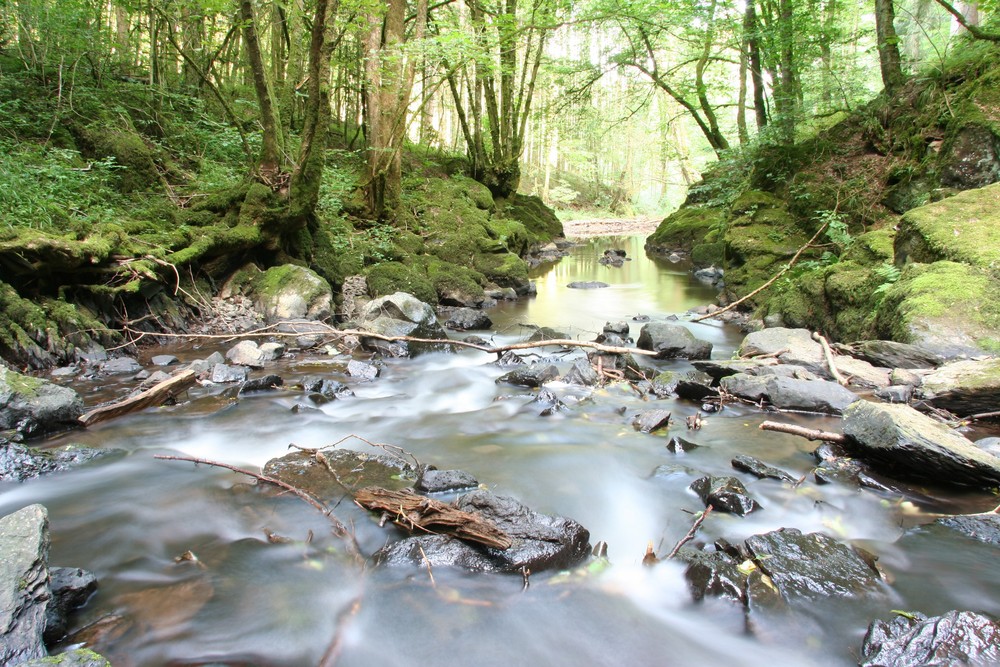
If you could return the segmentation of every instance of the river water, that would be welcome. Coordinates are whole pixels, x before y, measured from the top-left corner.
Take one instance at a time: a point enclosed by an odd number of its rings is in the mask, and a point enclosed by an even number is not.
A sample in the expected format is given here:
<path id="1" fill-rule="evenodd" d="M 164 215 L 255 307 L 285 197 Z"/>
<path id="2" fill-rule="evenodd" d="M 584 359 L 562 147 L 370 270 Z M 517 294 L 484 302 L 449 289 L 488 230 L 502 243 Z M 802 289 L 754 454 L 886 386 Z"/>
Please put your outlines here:
<path id="1" fill-rule="evenodd" d="M 730 406 L 690 433 L 682 424 L 700 406 L 679 400 L 646 400 L 624 385 L 592 391 L 556 383 L 551 387 L 571 408 L 553 417 L 542 417 L 526 391 L 494 383 L 503 370 L 490 364 L 492 356 L 469 350 L 386 362 L 381 378 L 364 385 L 343 375 L 346 357 L 303 356 L 281 361 L 273 368 L 290 384 L 298 375 L 324 373 L 351 385 L 357 397 L 324 405 L 321 412 L 292 413 L 302 395 L 292 389 L 239 397 L 200 387 L 182 404 L 127 416 L 51 441 L 121 449 L 127 453 L 73 472 L 15 485 L 0 485 L 0 514 L 37 502 L 49 507 L 52 533 L 52 564 L 86 568 L 99 576 L 100 590 L 74 620 L 78 639 L 108 656 L 115 665 L 451 665 L 854 665 L 867 622 L 899 608 L 933 614 L 957 608 L 1000 614 L 1000 588 L 995 549 L 926 525 L 939 513 L 985 510 L 996 505 L 996 497 L 914 489 L 904 497 L 812 482 L 812 445 L 801 438 L 758 431 L 757 424 L 769 417 L 752 407 Z M 403 447 L 425 463 L 470 471 L 490 490 L 517 498 L 538 511 L 572 517 L 609 545 L 610 566 L 563 573 L 536 573 L 525 591 L 520 576 L 475 575 L 447 570 L 362 568 L 346 560 L 325 519 L 301 501 L 256 493 L 243 476 L 216 468 L 153 459 L 154 453 L 183 454 L 253 468 L 297 445 L 317 448 L 348 438 L 343 447 L 372 451 L 353 436 Z M 881 599 L 814 603 L 790 616 L 748 629 L 741 610 L 724 601 L 692 602 L 679 562 L 641 566 L 648 542 L 663 555 L 686 533 L 702 504 L 687 487 L 697 474 L 734 474 L 729 461 L 738 452 L 752 455 L 808 480 L 797 487 L 740 475 L 764 509 L 745 518 L 713 513 L 703 524 L 697 540 L 736 539 L 783 527 L 822 532 L 873 551 L 892 580 Z M 494 308 L 494 344 L 519 340 L 526 324 L 549 326 L 590 341 L 606 322 L 648 315 L 654 322 L 712 300 L 713 292 L 691 280 L 687 267 L 645 258 L 640 237 L 590 238 L 559 263 L 535 270 L 538 297 Z M 674 410 L 674 432 L 701 446 L 685 455 L 666 450 L 667 434 L 638 434 L 630 424 L 632 414 L 655 406 Z M 379 549 L 392 534 L 345 500 L 334 511 L 352 524 L 365 554 Z M 707 322 L 689 325 L 698 336 L 713 341 L 715 357 L 729 358 L 741 339 L 737 330 Z M 633 260 L 616 269 L 597 264 L 602 251 L 622 247 Z M 786 414 L 785 421 L 836 430 L 836 419 Z M 184 360 L 203 357 L 214 348 L 186 345 L 170 350 Z M 611 285 L 603 290 L 567 290 L 573 280 L 601 280 Z M 80 385 L 92 403 L 115 387 Z M 643 361 L 660 369 L 684 369 L 687 363 Z M 554 359 L 563 369 L 581 351 Z M 658 467 L 673 465 L 676 472 L 654 475 Z M 267 534 L 288 538 L 271 544 Z"/>

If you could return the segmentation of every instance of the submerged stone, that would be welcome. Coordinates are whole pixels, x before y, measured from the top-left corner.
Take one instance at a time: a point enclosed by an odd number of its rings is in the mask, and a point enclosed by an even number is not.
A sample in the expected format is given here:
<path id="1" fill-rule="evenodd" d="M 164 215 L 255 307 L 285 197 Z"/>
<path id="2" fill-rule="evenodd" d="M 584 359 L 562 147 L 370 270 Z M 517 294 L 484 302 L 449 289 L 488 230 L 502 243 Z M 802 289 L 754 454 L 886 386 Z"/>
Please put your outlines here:
<path id="1" fill-rule="evenodd" d="M 797 480 L 784 471 L 766 464 L 758 459 L 747 455 L 738 455 L 732 459 L 731 465 L 738 470 L 749 473 L 761 479 L 768 478 L 786 482 L 795 483 Z"/>
<path id="2" fill-rule="evenodd" d="M 747 491 L 741 481 L 734 477 L 727 476 L 723 477 L 705 476 L 695 480 L 689 487 L 698 494 L 706 506 L 711 506 L 716 510 L 743 516 L 761 508 L 760 504 L 748 495 Z"/>
<path id="3" fill-rule="evenodd" d="M 901 615 L 888 622 L 877 620 L 870 625 L 862 644 L 860 667 L 904 667 L 978 665 L 1000 665 L 1000 625 L 994 620 L 981 614 L 968 611 L 951 611 L 942 615 L 929 618 L 921 614 Z"/>
<path id="4" fill-rule="evenodd" d="M 499 377 L 495 382 L 498 384 L 507 384 L 532 388 L 536 388 L 541 386 L 545 383 L 556 379 L 560 375 L 556 366 L 540 362 L 531 365 L 517 368 Z"/>
<path id="5" fill-rule="evenodd" d="M 645 433 L 651 433 L 661 429 L 668 428 L 671 416 L 671 412 L 667 410 L 658 410 L 660 409 L 641 412 L 634 418 L 632 424 L 635 430 Z"/>

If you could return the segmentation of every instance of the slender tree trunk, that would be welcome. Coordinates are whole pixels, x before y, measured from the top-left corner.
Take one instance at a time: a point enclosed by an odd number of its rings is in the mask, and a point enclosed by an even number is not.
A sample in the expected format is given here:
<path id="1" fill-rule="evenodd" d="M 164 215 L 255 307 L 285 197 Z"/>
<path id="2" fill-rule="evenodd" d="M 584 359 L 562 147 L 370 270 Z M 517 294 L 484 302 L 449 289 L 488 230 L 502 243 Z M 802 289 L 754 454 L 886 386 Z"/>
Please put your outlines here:
<path id="1" fill-rule="evenodd" d="M 756 15 L 755 0 L 748 0 L 744 20 L 744 26 L 747 36 L 747 48 L 752 87 L 752 92 L 755 115 L 755 120 L 758 131 L 764 128 L 768 121 L 767 112 L 765 83 L 763 78 L 762 61 L 759 36 L 760 25 Z"/>
<path id="2" fill-rule="evenodd" d="M 891 96 L 903 82 L 904 76 L 902 71 L 898 40 L 894 25 L 894 7 L 893 0 L 875 0 L 876 34 L 882 80 L 886 93 Z"/>
<path id="3" fill-rule="evenodd" d="M 275 185 L 277 176 L 281 173 L 283 164 L 282 156 L 283 146 L 280 124 L 258 38 L 252 0 L 240 0 L 240 12 L 243 25 L 243 36 L 256 94 L 259 106 L 262 131 L 262 147 L 258 166 L 260 175 L 267 184 Z"/>

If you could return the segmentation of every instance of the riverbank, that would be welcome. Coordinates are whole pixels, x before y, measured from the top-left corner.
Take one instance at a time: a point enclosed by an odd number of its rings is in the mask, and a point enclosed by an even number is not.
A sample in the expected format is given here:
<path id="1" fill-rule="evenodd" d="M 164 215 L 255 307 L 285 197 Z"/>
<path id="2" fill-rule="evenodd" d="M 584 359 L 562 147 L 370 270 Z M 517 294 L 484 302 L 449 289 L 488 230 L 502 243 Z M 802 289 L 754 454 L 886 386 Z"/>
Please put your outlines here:
<path id="1" fill-rule="evenodd" d="M 563 221 L 563 231 L 566 238 L 589 238 L 597 236 L 626 235 L 648 235 L 655 231 L 660 222 L 660 218 L 637 218 L 617 219 L 612 218 L 608 219 L 584 219 Z"/>

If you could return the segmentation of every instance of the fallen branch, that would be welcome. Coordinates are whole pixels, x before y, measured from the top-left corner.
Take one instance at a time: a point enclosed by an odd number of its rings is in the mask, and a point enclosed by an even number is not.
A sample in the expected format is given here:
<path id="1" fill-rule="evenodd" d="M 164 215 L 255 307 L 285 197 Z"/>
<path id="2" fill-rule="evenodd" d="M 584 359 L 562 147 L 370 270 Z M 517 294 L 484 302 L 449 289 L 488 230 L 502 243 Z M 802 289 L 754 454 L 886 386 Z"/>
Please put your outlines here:
<path id="1" fill-rule="evenodd" d="M 833 378 L 841 385 L 847 387 L 848 381 L 841 375 L 836 367 L 832 351 L 826 338 L 818 332 L 812 332 L 812 339 L 819 342 L 823 349 L 825 359 Z"/>
<path id="2" fill-rule="evenodd" d="M 824 223 L 807 243 L 798 249 L 789 262 L 781 270 L 762 285 L 748 294 L 724 307 L 711 313 L 700 316 L 689 321 L 698 322 L 711 318 L 716 317 L 732 309 L 755 296 L 769 287 L 775 282 L 795 264 L 803 252 L 811 246 L 826 228 L 828 224 Z"/>
<path id="3" fill-rule="evenodd" d="M 303 490 L 279 479 L 229 464 L 200 458 L 166 455 L 154 455 L 154 459 L 163 460 L 189 462 L 227 469 L 253 478 L 258 481 L 276 486 L 293 494 L 325 515 L 332 524 L 335 535 L 345 540 L 348 546 L 348 550 L 357 560 L 363 560 L 361 550 L 354 535 L 339 518 L 334 515 L 332 511 L 310 494 Z"/>
<path id="4" fill-rule="evenodd" d="M 994 411 L 988 412 L 975 414 L 965 418 L 970 421 L 985 420 L 991 419 L 1000 418 L 1000 411 Z"/>
<path id="5" fill-rule="evenodd" d="M 477 514 L 463 511 L 451 505 L 407 491 L 394 491 L 378 487 L 367 487 L 355 493 L 355 503 L 367 510 L 388 513 L 396 525 L 409 531 L 419 530 L 430 533 L 448 533 L 462 540 L 502 550 L 508 549 L 513 543 L 512 538 L 494 525 Z"/>
<path id="6" fill-rule="evenodd" d="M 816 440 L 841 444 L 846 444 L 848 441 L 848 437 L 842 434 L 807 428 L 795 425 L 769 421 L 764 421 L 759 425 L 759 429 L 767 431 L 781 432 L 806 438 L 807 440 L 816 441 Z"/>
<path id="7" fill-rule="evenodd" d="M 709 504 L 699 515 L 694 522 L 687 533 L 677 542 L 669 554 L 664 559 L 672 559 L 678 553 L 682 546 L 694 538 L 698 530 L 707 517 L 711 513 L 713 506 Z"/>
<path id="8" fill-rule="evenodd" d="M 77 418 L 81 425 L 85 427 L 155 405 L 161 405 L 170 400 L 174 400 L 179 395 L 195 384 L 197 376 L 193 370 L 186 370 L 179 373 L 134 396 L 112 404 L 96 408 Z"/>

